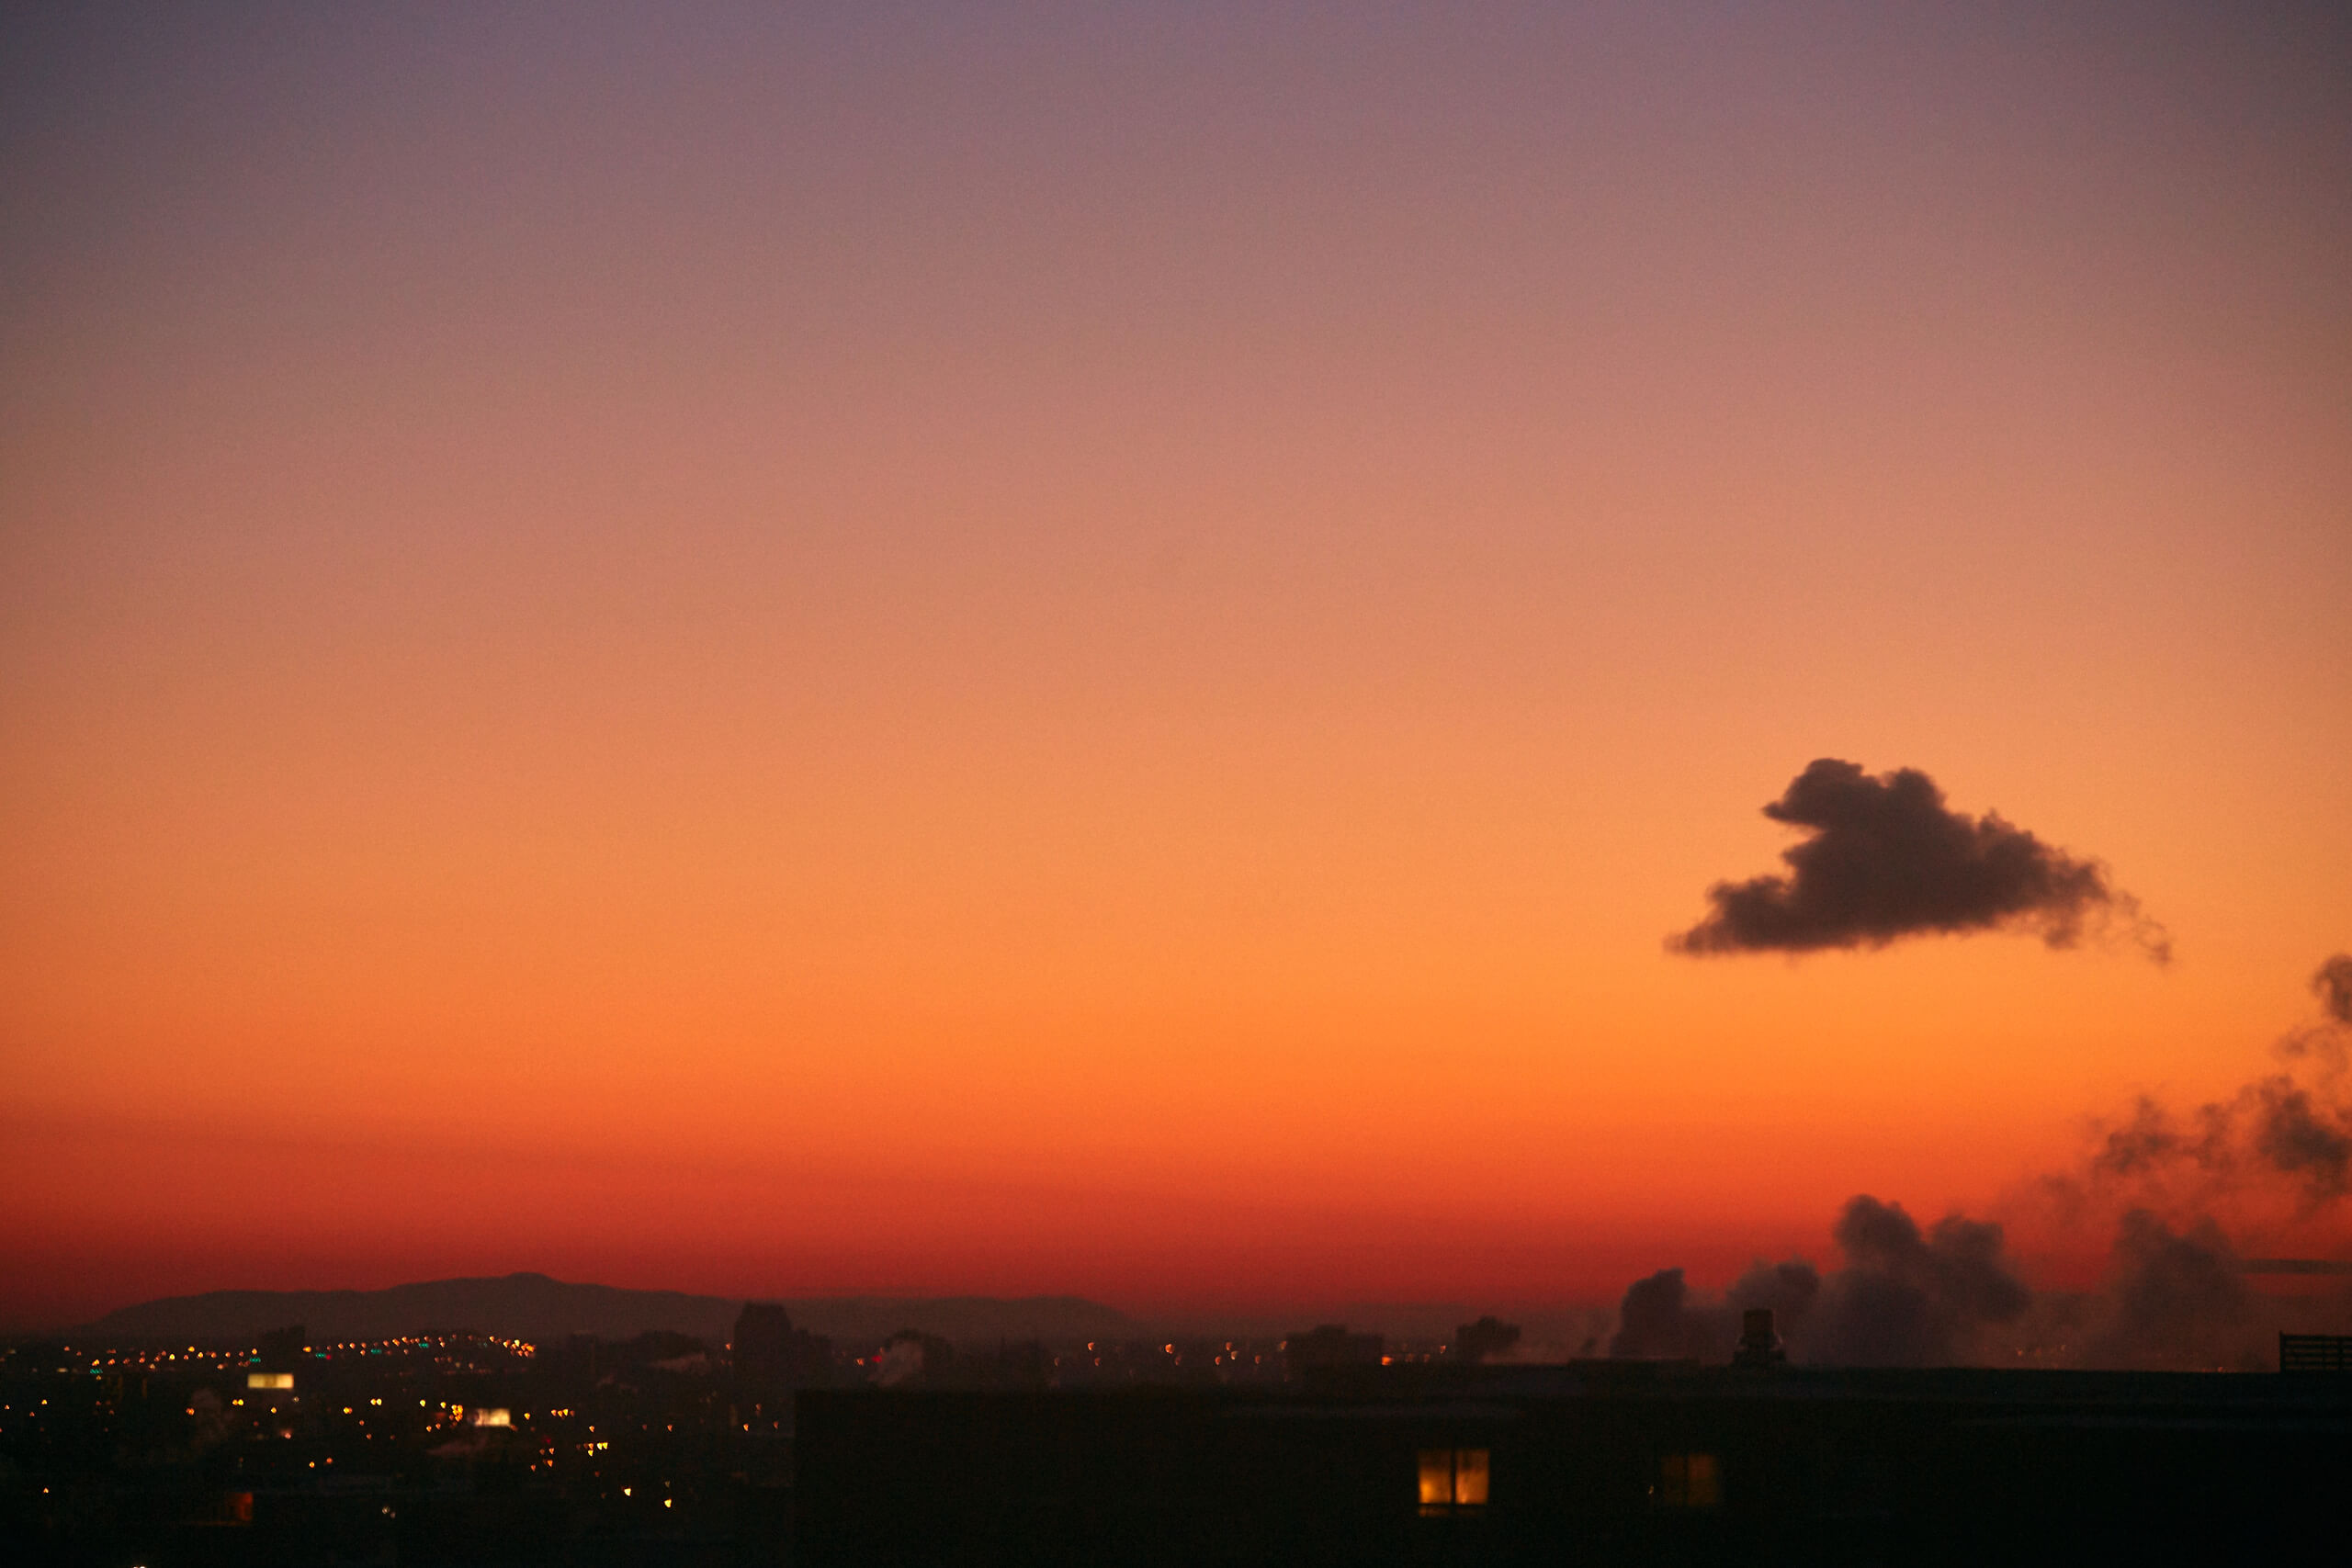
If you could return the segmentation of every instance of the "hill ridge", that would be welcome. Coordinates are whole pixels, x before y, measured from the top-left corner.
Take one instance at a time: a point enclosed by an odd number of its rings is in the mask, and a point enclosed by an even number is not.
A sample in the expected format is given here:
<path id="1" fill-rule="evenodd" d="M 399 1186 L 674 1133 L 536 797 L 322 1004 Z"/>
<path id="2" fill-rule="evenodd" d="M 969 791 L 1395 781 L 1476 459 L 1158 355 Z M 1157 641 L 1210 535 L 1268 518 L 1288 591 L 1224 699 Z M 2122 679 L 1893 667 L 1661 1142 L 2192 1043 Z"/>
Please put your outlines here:
<path id="1" fill-rule="evenodd" d="M 195 1342 L 250 1339 L 273 1328 L 301 1323 L 315 1344 L 437 1332 L 481 1332 L 545 1343 L 579 1333 L 620 1339 L 655 1329 L 689 1333 L 715 1344 L 726 1341 L 744 1299 L 780 1300 L 797 1325 L 846 1341 L 880 1337 L 909 1326 L 955 1340 L 1097 1337 L 1131 1332 L 1137 1325 L 1114 1308 L 1073 1295 L 736 1297 L 560 1280 L 533 1269 L 502 1275 L 453 1277 L 368 1290 L 285 1291 L 222 1290 L 151 1300 L 118 1309 L 69 1331 L 83 1337 Z"/>

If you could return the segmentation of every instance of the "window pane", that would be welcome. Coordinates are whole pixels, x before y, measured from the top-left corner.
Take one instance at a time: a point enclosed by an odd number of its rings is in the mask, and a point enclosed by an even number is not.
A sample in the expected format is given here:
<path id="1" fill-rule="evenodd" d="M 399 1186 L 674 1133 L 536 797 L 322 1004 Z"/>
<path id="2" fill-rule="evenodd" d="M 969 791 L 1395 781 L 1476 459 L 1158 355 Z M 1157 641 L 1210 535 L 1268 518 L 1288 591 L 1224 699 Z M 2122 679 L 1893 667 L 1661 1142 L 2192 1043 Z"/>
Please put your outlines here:
<path id="1" fill-rule="evenodd" d="M 1424 1450 L 1419 1454 L 1419 1500 L 1424 1506 L 1441 1506 L 1452 1503 L 1453 1496 L 1453 1450 Z"/>
<path id="2" fill-rule="evenodd" d="M 1717 1459 L 1713 1454 L 1695 1453 L 1689 1456 L 1688 1464 L 1689 1505 L 1695 1507 L 1711 1507 L 1718 1505 L 1720 1497 Z"/>
<path id="3" fill-rule="evenodd" d="M 1664 1506 L 1683 1506 L 1688 1501 L 1688 1469 L 1686 1456 L 1679 1454 L 1668 1454 L 1661 1457 L 1659 1467 L 1659 1478 L 1656 1495 L 1657 1503 Z"/>
<path id="4" fill-rule="evenodd" d="M 1488 1502 L 1489 1475 L 1489 1451 L 1481 1448 L 1454 1450 L 1453 1502 L 1462 1505 L 1483 1506 Z"/>

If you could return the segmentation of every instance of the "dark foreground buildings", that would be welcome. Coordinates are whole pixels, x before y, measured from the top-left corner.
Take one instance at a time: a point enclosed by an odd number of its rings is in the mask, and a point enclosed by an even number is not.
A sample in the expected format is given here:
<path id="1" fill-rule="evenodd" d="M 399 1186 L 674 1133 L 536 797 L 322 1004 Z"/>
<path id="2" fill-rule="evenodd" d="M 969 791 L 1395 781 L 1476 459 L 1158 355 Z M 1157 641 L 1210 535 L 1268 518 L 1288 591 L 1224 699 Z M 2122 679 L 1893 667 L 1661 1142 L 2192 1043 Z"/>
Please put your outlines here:
<path id="1" fill-rule="evenodd" d="M 749 1314 L 732 1350 L 668 1334 L 538 1347 L 466 1334 L 340 1345 L 102 1350 L 27 1343 L 0 1348 L 0 1564 L 9 1568 L 772 1568 L 911 1564 L 1901 1563 L 2352 1562 L 2352 1342 L 2310 1337 L 2281 1345 L 2283 1373 L 2256 1375 L 1796 1369 L 1781 1363 L 1768 1323 L 1744 1340 L 1739 1367 L 1617 1360 L 1522 1367 L 1413 1358 L 1339 1328 L 1261 1343 L 944 1347 L 911 1333 L 831 1351 L 776 1313 Z"/>
<path id="2" fill-rule="evenodd" d="M 798 1400 L 794 1561 L 812 1568 L 867 1568 L 880 1563 L 1300 1564 L 2233 1562 L 2352 1562 L 2352 1378 L 2335 1375 L 2230 1375 L 1980 1371 L 1836 1371 L 1596 1361 L 1555 1367 L 1381 1366 L 1317 1368 L 1295 1389 L 1014 1393 L 805 1392 Z"/>

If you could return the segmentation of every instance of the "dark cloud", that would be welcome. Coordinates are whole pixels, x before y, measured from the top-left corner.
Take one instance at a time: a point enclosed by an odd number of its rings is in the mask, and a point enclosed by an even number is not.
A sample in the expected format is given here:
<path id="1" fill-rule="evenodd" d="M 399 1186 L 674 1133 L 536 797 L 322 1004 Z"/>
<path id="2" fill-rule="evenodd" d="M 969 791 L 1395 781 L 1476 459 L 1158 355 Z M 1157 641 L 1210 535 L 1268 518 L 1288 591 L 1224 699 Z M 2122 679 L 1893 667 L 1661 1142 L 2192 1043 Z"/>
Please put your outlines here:
<path id="1" fill-rule="evenodd" d="M 1811 830 L 1811 836 L 1782 853 L 1790 873 L 1716 884 L 1708 894 L 1713 910 L 1697 925 L 1668 941 L 1672 950 L 1691 954 L 1881 947 L 1906 936 L 2006 929 L 2034 930 L 2053 948 L 2073 946 L 2086 930 L 2120 919 L 2157 963 L 2169 961 L 2168 940 L 2097 862 L 2079 860 L 1990 812 L 1978 818 L 1950 809 L 1934 780 L 1914 768 L 1871 776 L 1857 763 L 1824 758 L 1812 762 L 1763 813 L 1777 821 Z"/>
<path id="2" fill-rule="evenodd" d="M 2352 954 L 2337 953 L 2329 957 L 2313 976 L 2312 987 L 2321 999 L 2323 1010 L 2330 1021 L 2337 1024 L 2352 1026 Z"/>

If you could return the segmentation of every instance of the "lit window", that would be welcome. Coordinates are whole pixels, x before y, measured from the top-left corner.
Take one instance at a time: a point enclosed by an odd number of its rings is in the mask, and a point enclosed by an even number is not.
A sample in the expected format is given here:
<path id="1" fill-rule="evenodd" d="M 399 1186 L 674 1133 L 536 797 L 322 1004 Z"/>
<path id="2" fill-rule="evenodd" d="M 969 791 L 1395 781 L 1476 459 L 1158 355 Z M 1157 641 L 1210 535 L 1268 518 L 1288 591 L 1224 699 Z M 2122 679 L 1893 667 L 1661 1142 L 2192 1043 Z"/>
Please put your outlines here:
<path id="1" fill-rule="evenodd" d="M 1652 1495 L 1658 1506 L 1704 1508 L 1717 1506 L 1721 1499 L 1718 1457 L 1709 1453 L 1667 1454 L 1660 1459 L 1658 1482 Z"/>
<path id="2" fill-rule="evenodd" d="M 1453 1493 L 1453 1450 L 1425 1450 L 1420 1451 L 1419 1462 L 1419 1499 L 1424 1508 L 1451 1504 Z"/>
<path id="3" fill-rule="evenodd" d="M 1489 1450 L 1483 1449 L 1430 1449 L 1419 1451 L 1419 1497 L 1424 1515 L 1450 1513 L 1459 1508 L 1484 1506 L 1489 1498 Z"/>

